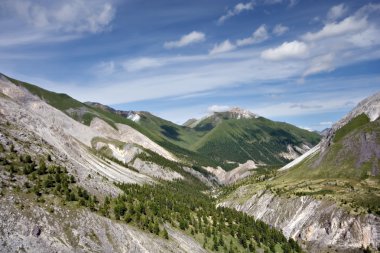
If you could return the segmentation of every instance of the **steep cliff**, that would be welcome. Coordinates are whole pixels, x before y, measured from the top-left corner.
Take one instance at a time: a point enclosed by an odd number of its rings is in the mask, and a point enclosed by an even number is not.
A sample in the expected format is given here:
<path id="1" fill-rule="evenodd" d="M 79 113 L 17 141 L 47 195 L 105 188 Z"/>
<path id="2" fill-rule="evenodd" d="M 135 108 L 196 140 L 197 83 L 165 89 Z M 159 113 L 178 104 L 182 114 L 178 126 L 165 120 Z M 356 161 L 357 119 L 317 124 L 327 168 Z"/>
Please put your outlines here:
<path id="1" fill-rule="evenodd" d="M 336 204 L 330 201 L 321 201 L 309 196 L 296 197 L 286 198 L 277 196 L 269 191 L 260 191 L 253 195 L 250 194 L 246 187 L 241 187 L 232 195 L 226 200 L 219 205 L 237 209 L 264 221 L 283 231 L 284 235 L 298 240 L 307 252 L 320 252 L 336 250 L 340 252 L 361 252 L 362 247 L 366 248 L 368 246 L 375 248 L 380 248 L 380 217 L 370 214 L 351 214 L 346 210 L 337 206 Z"/>

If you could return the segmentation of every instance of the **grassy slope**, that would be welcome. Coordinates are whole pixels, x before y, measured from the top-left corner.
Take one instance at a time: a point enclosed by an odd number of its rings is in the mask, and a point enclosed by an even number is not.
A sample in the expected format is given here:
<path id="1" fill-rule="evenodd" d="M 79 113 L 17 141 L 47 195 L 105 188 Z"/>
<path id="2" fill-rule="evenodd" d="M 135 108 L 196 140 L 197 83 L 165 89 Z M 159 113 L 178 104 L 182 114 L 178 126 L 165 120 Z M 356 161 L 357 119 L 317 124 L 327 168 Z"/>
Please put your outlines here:
<path id="1" fill-rule="evenodd" d="M 167 139 L 171 142 L 183 148 L 188 149 L 192 144 L 203 136 L 206 132 L 197 131 L 191 128 L 178 125 L 172 122 L 163 119 L 153 115 L 149 113 L 143 113 L 143 115 L 138 123 L 142 126 L 158 136 L 162 137 L 162 139 Z"/>
<path id="2" fill-rule="evenodd" d="M 286 151 L 286 146 L 289 144 L 298 145 L 305 142 L 315 145 L 320 139 L 319 135 L 293 126 L 285 123 L 276 122 L 263 118 L 255 119 L 236 119 L 224 120 L 219 123 L 203 138 L 193 146 L 194 149 L 216 159 L 231 160 L 233 161 L 244 162 L 249 159 L 257 160 L 270 165 L 281 165 L 287 162 L 285 159 L 277 156 L 278 153 Z"/>
<path id="3" fill-rule="evenodd" d="M 311 195 L 319 199 L 325 199 L 334 201 L 355 213 L 376 213 L 380 215 L 380 176 L 371 175 L 372 166 L 380 167 L 380 163 L 373 155 L 365 162 L 359 164 L 360 156 L 360 149 L 362 145 L 361 139 L 363 135 L 369 135 L 375 133 L 377 145 L 380 145 L 380 136 L 376 134 L 380 132 L 380 120 L 369 122 L 368 117 L 364 115 L 360 115 L 336 132 L 333 144 L 330 146 L 321 158 L 320 154 L 316 154 L 287 171 L 281 173 L 277 171 L 277 175 L 270 181 L 261 182 L 258 177 L 253 177 L 232 187 L 233 189 L 227 190 L 227 194 L 242 185 L 250 185 L 250 195 L 261 189 L 268 189 L 277 194 L 285 196 L 294 196 Z"/>

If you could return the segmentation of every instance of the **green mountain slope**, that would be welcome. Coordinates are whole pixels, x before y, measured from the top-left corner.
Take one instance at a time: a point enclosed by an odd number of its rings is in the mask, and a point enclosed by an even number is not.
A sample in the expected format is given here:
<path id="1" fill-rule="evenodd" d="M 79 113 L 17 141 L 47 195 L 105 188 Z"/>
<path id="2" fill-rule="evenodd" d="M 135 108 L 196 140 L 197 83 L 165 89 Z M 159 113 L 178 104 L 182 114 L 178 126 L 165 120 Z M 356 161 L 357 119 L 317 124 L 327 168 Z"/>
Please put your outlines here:
<path id="1" fill-rule="evenodd" d="M 162 145 L 176 152 L 179 151 L 169 145 L 175 145 L 180 150 L 186 150 L 191 153 L 189 157 L 196 161 L 202 158 L 202 164 L 208 165 L 215 164 L 221 166 L 226 170 L 236 167 L 238 163 L 244 163 L 248 160 L 252 160 L 272 166 L 280 166 L 290 161 L 279 154 L 288 152 L 288 145 L 300 147 L 305 144 L 310 147 L 318 143 L 320 139 L 319 135 L 282 122 L 275 122 L 255 115 L 249 112 L 246 117 L 237 110 L 243 111 L 234 107 L 233 111 L 221 112 L 217 112 L 197 122 L 192 119 L 192 127 L 181 126 L 153 115 L 147 112 L 133 112 L 139 115 L 139 119 L 136 123 L 145 129 Z M 118 113 L 125 116 L 129 116 L 132 112 L 116 111 Z M 105 108 L 102 104 L 96 108 Z"/>
<path id="2" fill-rule="evenodd" d="M 353 119 L 335 133 L 333 140 L 325 150 L 305 160 L 305 161 L 291 169 L 278 178 L 277 182 L 281 181 L 294 186 L 293 192 L 299 195 L 321 195 L 338 202 L 342 205 L 359 212 L 375 212 L 380 215 L 380 118 L 370 123 L 368 118 L 365 114 L 361 114 Z M 308 187 L 303 187 L 295 186 L 300 182 L 304 182 L 308 182 Z"/>
<path id="3" fill-rule="evenodd" d="M 269 181 L 262 181 L 263 175 L 257 175 L 235 185 L 226 191 L 227 194 L 237 188 L 244 185 L 249 189 L 247 195 L 251 195 L 261 190 L 269 190 L 278 195 L 287 197 L 302 196 L 313 196 L 318 199 L 323 199 L 335 202 L 354 213 L 375 213 L 380 216 L 380 117 L 371 122 L 369 118 L 365 113 L 357 114 L 344 124 L 332 130 L 320 143 L 320 150 L 306 157 L 303 161 L 287 170 L 283 171 L 271 172 L 264 177 L 272 179 Z"/>
<path id="4" fill-rule="evenodd" d="M 288 151 L 288 145 L 295 146 L 301 146 L 305 144 L 309 146 L 315 145 L 320 139 L 318 134 L 306 131 L 285 123 L 275 122 L 255 115 L 247 111 L 240 111 L 236 109 L 226 112 L 216 113 L 198 122 L 193 120 L 191 127 L 178 125 L 146 112 L 119 111 L 97 103 L 82 103 L 65 94 L 61 94 L 49 91 L 37 86 L 6 77 L 16 84 L 24 87 L 50 104 L 83 124 L 90 125 L 93 118 L 97 117 L 108 123 L 113 127 L 117 128 L 116 123 L 126 124 L 137 130 L 155 142 L 186 161 L 199 166 L 220 166 L 226 169 L 232 169 L 239 163 L 245 163 L 248 159 L 274 166 L 284 165 L 288 160 L 279 154 Z M 139 119 L 134 121 L 129 118 L 138 113 Z"/>
<path id="5" fill-rule="evenodd" d="M 257 118 L 243 119 L 225 119 L 218 122 L 207 135 L 194 145 L 194 149 L 211 157 L 221 162 L 228 160 L 242 163 L 248 160 L 252 160 L 270 165 L 280 165 L 286 163 L 287 159 L 278 155 L 282 152 L 287 152 L 287 145 L 301 146 L 308 143 L 311 146 L 317 144 L 320 139 L 319 135 L 282 122 L 276 122 L 260 117 Z M 213 125 L 211 123 L 201 122 L 201 127 Z"/>

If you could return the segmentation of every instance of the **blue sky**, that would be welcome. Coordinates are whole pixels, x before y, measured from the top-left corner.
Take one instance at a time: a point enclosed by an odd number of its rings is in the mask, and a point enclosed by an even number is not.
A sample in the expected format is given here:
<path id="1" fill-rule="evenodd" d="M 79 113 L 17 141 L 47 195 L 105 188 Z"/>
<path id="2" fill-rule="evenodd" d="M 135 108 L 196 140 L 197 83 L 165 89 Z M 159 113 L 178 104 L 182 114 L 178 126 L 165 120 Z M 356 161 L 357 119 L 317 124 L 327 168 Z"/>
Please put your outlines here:
<path id="1" fill-rule="evenodd" d="M 55 1 L 41 0 L 1 0 L 0 5 L 0 72 L 54 91 L 67 93 L 80 101 L 97 101 L 123 110 L 146 110 L 177 123 L 183 123 L 186 119 L 194 117 L 199 118 L 215 110 L 225 110 L 233 106 L 243 107 L 268 118 L 291 123 L 304 128 L 320 130 L 328 127 L 351 109 L 357 102 L 380 89 L 380 1 L 365 1 L 259 0 L 254 1 L 200 0 L 187 1 L 177 0 L 94 0 L 90 1 L 78 0 Z"/>

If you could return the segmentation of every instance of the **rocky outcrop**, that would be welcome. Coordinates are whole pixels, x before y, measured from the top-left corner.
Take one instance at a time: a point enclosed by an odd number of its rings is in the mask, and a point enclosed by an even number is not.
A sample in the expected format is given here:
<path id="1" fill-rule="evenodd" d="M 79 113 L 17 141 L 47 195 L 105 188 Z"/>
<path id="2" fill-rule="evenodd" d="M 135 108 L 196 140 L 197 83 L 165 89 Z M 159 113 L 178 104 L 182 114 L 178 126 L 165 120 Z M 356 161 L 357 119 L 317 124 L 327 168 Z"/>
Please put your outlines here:
<path id="1" fill-rule="evenodd" d="M 283 231 L 284 235 L 298 240 L 308 252 L 320 252 L 321 250 L 332 249 L 342 252 L 359 252 L 361 247 L 365 247 L 370 246 L 374 248 L 380 247 L 380 217 L 372 215 L 354 215 L 330 202 L 316 200 L 309 196 L 286 198 L 276 196 L 270 192 L 266 191 L 262 191 L 258 192 L 251 197 L 247 197 L 248 188 L 242 186 L 231 196 L 219 205 L 242 211 L 275 227 Z"/>
<path id="2" fill-rule="evenodd" d="M 247 177 L 251 175 L 253 170 L 257 168 L 258 165 L 253 161 L 252 160 L 248 160 L 248 161 L 242 164 L 240 164 L 235 168 L 232 170 L 227 172 L 220 167 L 215 168 L 211 167 L 204 167 L 204 169 L 211 173 L 215 175 L 221 185 L 228 185 Z"/>
<path id="3" fill-rule="evenodd" d="M 146 175 L 150 175 L 152 177 L 158 178 L 170 181 L 177 179 L 183 179 L 183 176 L 176 172 L 170 169 L 156 164 L 151 162 L 144 161 L 138 158 L 137 158 L 132 162 L 132 167 L 139 171 L 141 173 Z"/>
<path id="4" fill-rule="evenodd" d="M 278 155 L 288 160 L 293 160 L 297 158 L 301 155 L 307 152 L 310 148 L 308 145 L 304 144 L 301 145 L 301 147 L 297 146 L 295 146 L 288 144 L 287 147 L 287 152 L 282 152 Z"/>

